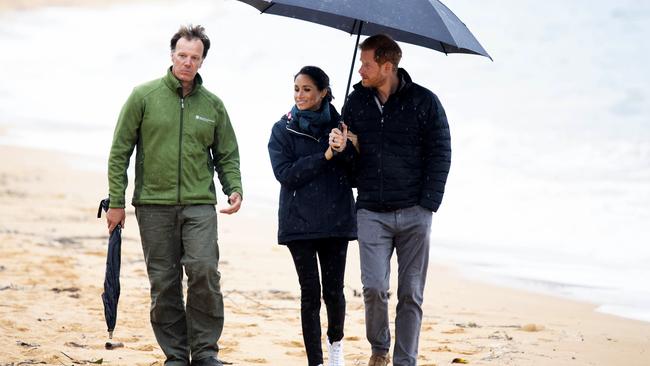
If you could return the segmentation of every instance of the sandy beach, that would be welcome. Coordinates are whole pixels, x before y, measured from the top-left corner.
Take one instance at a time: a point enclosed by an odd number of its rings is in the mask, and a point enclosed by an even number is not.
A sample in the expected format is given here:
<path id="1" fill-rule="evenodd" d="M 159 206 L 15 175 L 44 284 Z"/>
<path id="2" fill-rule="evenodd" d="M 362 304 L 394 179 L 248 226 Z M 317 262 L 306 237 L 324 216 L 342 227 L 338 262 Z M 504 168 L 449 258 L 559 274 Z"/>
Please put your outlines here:
<path id="1" fill-rule="evenodd" d="M 149 287 L 133 207 L 127 207 L 127 221 L 123 233 L 121 291 L 114 341 L 123 343 L 123 347 L 112 350 L 104 349 L 107 336 L 101 297 L 108 237 L 104 218 L 96 219 L 98 201 L 107 195 L 106 174 L 86 168 L 96 162 L 84 156 L 46 150 L 0 145 L 0 348 L 0 366 L 101 364 L 150 366 L 163 365 L 164 357 L 157 345 L 149 323 Z M 469 279 L 457 268 L 436 264 L 434 241 L 425 295 L 423 325 L 420 340 L 419 366 L 446 365 L 461 361 L 471 365 L 537 365 L 572 366 L 605 365 L 650 366 L 650 323 L 595 312 L 596 305 L 492 285 Z M 220 266 L 226 317 L 219 358 L 235 365 L 272 365 L 297 366 L 307 364 L 301 336 L 299 287 L 293 264 L 287 249 L 276 244 L 276 212 L 254 201 L 245 199 L 241 211 L 233 216 L 219 215 Z M 370 350 L 365 337 L 364 314 L 357 245 L 354 241 L 349 249 L 345 286 L 347 313 L 344 342 L 347 365 L 366 366 Z M 0 2 L 0 12 L 29 10 L 41 6 L 100 6 L 129 0 L 11 0 Z M 6 134 L 11 122 L 0 116 L 0 135 Z M 392 296 L 390 306 L 393 320 L 396 301 Z M 326 317 L 323 305 L 321 316 L 324 330 Z M 396 284 L 394 273 L 390 284 Z"/>
<path id="2" fill-rule="evenodd" d="M 162 365 L 164 359 L 156 344 L 148 320 L 148 283 L 132 208 L 128 208 L 126 226 L 123 234 L 122 287 L 115 338 L 126 347 L 105 351 L 106 332 L 101 299 L 107 237 L 104 220 L 96 218 L 97 204 L 107 191 L 104 174 L 76 169 L 83 157 L 54 152 L 3 146 L 0 150 L 3 160 L 0 169 L 0 279 L 0 366 L 37 364 L 60 365 L 103 363 L 115 365 Z M 472 282 L 451 269 L 434 265 L 430 268 L 424 307 L 425 316 L 421 336 L 419 364 L 423 366 L 444 365 L 459 357 L 474 365 L 648 365 L 650 361 L 650 324 L 597 313 L 592 305 Z M 220 358 L 237 365 L 305 365 L 299 318 L 299 290 L 294 269 L 287 250 L 275 244 L 275 214 L 255 208 L 255 202 L 244 202 L 243 208 L 236 216 L 219 216 L 222 283 L 226 309 L 226 324 L 220 344 Z M 356 243 L 350 247 L 346 279 L 347 316 L 345 332 L 346 359 L 349 365 L 366 365 L 369 350 L 364 335 L 364 315 Z"/>

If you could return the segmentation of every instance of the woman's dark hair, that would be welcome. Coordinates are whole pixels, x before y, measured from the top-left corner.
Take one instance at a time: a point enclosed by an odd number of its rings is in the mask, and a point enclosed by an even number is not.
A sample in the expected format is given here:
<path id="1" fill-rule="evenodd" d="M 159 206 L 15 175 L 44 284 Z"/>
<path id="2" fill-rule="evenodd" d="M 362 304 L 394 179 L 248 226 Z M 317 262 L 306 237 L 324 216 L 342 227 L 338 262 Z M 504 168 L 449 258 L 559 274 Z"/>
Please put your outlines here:
<path id="1" fill-rule="evenodd" d="M 208 51 L 210 47 L 210 41 L 208 37 L 205 33 L 205 29 L 200 25 L 193 26 L 192 24 L 185 26 L 186 25 L 181 26 L 177 32 L 172 36 L 170 44 L 171 50 L 173 52 L 175 51 L 176 45 L 180 38 L 184 38 L 190 41 L 195 39 L 199 39 L 203 44 L 203 52 L 202 56 L 204 60 L 207 55 Z"/>
<path id="2" fill-rule="evenodd" d="M 331 90 L 329 78 L 327 74 L 323 70 L 318 67 L 314 66 L 304 66 L 294 77 L 294 79 L 300 75 L 306 75 L 310 77 L 316 86 L 319 91 L 327 90 L 327 94 L 326 94 L 325 98 L 329 103 L 334 98 Z"/>

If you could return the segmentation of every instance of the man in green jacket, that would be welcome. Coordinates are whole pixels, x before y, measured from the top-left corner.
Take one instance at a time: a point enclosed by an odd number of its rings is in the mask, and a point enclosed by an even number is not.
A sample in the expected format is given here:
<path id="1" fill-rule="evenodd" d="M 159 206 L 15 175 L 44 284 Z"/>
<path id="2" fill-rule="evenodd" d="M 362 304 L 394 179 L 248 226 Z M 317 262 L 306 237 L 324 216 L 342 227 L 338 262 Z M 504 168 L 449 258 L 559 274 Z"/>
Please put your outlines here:
<path id="1" fill-rule="evenodd" d="M 108 164 L 110 207 L 107 216 L 109 232 L 125 221 L 125 192 L 127 184 L 127 169 L 133 150 L 137 146 L 135 165 L 135 183 L 133 199 L 151 288 L 151 322 L 155 336 L 166 357 L 165 365 L 178 366 L 192 366 L 223 365 L 217 358 L 217 344 L 223 328 L 223 300 L 220 288 L 220 274 L 218 270 L 219 251 L 217 240 L 216 192 L 213 179 L 216 172 L 230 205 L 219 212 L 229 215 L 238 211 L 243 201 L 238 147 L 234 131 L 221 100 L 203 87 L 199 70 L 211 44 L 202 26 L 181 26 L 171 40 L 171 66 L 164 77 L 136 87 L 123 107 L 116 126 Z M 183 267 L 188 278 L 187 305 L 183 301 Z"/>

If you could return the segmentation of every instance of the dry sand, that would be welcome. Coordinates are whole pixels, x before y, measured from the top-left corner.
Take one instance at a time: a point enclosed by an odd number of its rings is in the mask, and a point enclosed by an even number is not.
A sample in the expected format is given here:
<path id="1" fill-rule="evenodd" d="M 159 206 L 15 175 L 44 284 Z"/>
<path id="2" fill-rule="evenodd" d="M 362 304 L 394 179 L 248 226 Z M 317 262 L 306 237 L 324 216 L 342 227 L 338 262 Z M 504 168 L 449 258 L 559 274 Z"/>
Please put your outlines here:
<path id="1" fill-rule="evenodd" d="M 0 308 L 0 365 L 21 365 L 38 364 L 59 365 L 88 364 L 100 360 L 111 365 L 162 365 L 163 357 L 154 339 L 148 320 L 148 283 L 132 208 L 127 209 L 128 217 L 123 235 L 122 288 L 115 339 L 124 343 L 124 348 L 105 350 L 106 333 L 101 298 L 107 237 L 104 221 L 96 219 L 97 203 L 106 193 L 106 183 L 102 173 L 78 170 L 82 157 L 23 148 L 0 147 Z M 650 365 L 650 324 L 596 313 L 591 305 L 472 282 L 460 276 L 453 270 L 431 266 L 426 290 L 419 362 L 420 366 L 445 365 L 457 357 L 476 365 Z M 241 212 L 233 216 L 219 215 L 222 285 L 225 297 L 226 323 L 222 339 L 220 357 L 237 365 L 305 365 L 299 318 L 299 288 L 288 250 L 275 244 L 275 215 L 256 207 L 254 202 L 245 201 Z M 366 365 L 369 348 L 364 335 L 364 319 L 356 242 L 350 247 L 346 280 L 347 313 L 345 344 L 347 365 Z"/>

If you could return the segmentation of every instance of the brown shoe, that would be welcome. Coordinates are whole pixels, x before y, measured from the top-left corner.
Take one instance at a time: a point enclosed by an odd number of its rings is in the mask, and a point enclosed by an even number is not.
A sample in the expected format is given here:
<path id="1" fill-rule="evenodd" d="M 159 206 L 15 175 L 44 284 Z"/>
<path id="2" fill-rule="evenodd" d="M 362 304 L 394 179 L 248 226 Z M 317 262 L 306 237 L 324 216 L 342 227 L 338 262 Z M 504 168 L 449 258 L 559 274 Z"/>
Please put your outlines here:
<path id="1" fill-rule="evenodd" d="M 390 359 L 388 355 L 380 355 L 374 354 L 376 355 L 372 355 L 369 361 L 368 366 L 386 366 L 390 363 Z"/>

